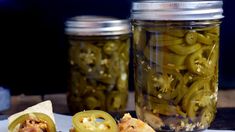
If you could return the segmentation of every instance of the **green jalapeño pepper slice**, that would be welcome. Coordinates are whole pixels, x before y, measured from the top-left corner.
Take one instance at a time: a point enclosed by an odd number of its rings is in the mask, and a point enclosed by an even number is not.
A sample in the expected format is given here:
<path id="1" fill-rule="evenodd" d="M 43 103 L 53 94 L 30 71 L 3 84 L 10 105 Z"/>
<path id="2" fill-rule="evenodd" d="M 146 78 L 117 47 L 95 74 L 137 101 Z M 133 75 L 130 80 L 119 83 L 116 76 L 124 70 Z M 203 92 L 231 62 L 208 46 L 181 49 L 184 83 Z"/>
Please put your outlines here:
<path id="1" fill-rule="evenodd" d="M 146 30 L 145 32 L 142 28 L 136 27 L 135 29 L 134 27 L 133 38 L 134 48 L 137 50 L 141 50 L 145 47 L 146 43 Z"/>
<path id="2" fill-rule="evenodd" d="M 120 110 L 125 109 L 128 95 L 128 93 L 126 92 L 125 92 L 114 91 L 110 92 L 108 96 L 106 101 L 107 105 L 107 107 L 106 105 L 108 111 L 114 112 Z"/>
<path id="3" fill-rule="evenodd" d="M 117 73 L 119 72 L 118 69 L 119 68 L 116 63 L 115 60 L 109 60 L 108 59 L 107 64 L 110 67 L 104 67 L 104 66 L 99 69 L 101 69 L 99 73 L 99 75 L 96 79 L 101 82 L 107 84 L 109 84 L 114 85 L 117 78 Z"/>
<path id="4" fill-rule="evenodd" d="M 110 55 L 113 53 L 119 48 L 118 45 L 120 45 L 121 42 L 115 41 L 108 41 L 108 43 L 107 41 L 103 47 L 103 50 L 105 54 Z"/>
<path id="5" fill-rule="evenodd" d="M 198 33 L 198 40 L 197 41 L 203 44 L 207 45 L 211 45 L 217 43 L 219 41 L 219 37 L 218 36 L 211 33 L 207 33 L 203 34 Z"/>
<path id="6" fill-rule="evenodd" d="M 96 90 L 92 89 L 94 90 L 90 93 L 91 94 L 85 95 L 86 108 L 89 109 L 100 109 L 104 110 L 105 108 L 105 95 L 103 91 Z"/>
<path id="7" fill-rule="evenodd" d="M 92 86 L 88 84 L 87 79 L 87 78 L 83 76 L 78 72 L 75 72 L 75 71 L 71 73 L 71 89 L 70 89 L 75 95 L 80 96 L 84 95 L 91 92 L 92 91 L 94 87 L 92 87 Z"/>
<path id="8" fill-rule="evenodd" d="M 187 93 L 186 94 L 183 99 L 182 105 L 185 111 L 188 111 L 188 105 L 190 104 L 190 100 L 196 92 L 200 91 L 201 90 L 209 91 L 210 89 L 210 82 L 208 80 L 200 79 L 196 81 L 190 86 L 190 87 Z"/>
<path id="9" fill-rule="evenodd" d="M 26 120 L 30 120 L 34 119 L 33 120 L 45 123 L 47 126 L 47 130 L 44 132 L 56 132 L 56 128 L 54 123 L 52 119 L 47 115 L 42 113 L 38 113 L 34 112 L 36 113 L 31 113 L 25 114 L 19 117 L 14 121 L 10 124 L 8 128 L 9 132 L 15 132 L 15 129 L 17 126 L 22 124 L 25 123 Z"/>
<path id="10" fill-rule="evenodd" d="M 176 70 L 168 68 L 163 68 L 161 72 L 161 70 L 159 71 L 150 70 L 148 73 L 147 78 L 147 93 L 151 95 L 155 96 L 161 99 L 164 99 L 169 100 L 176 97 L 177 96 L 172 94 L 175 90 L 177 86 L 180 82 L 181 78 L 182 80 L 182 75 Z"/>
<path id="11" fill-rule="evenodd" d="M 152 103 L 151 105 L 153 106 L 148 106 L 152 109 L 153 113 L 156 113 L 168 116 L 176 116 L 180 115 L 184 117 L 185 117 L 185 113 L 181 111 L 183 110 L 180 109 L 180 107 L 168 104 L 162 104 Z"/>
<path id="12" fill-rule="evenodd" d="M 152 62 L 153 62 L 161 66 L 166 65 L 170 65 L 179 67 L 184 65 L 185 60 L 187 56 L 183 55 L 178 55 L 170 52 L 157 49 L 155 49 L 152 47 L 145 46 L 147 47 L 144 50 L 144 54 L 146 58 Z"/>
<path id="13" fill-rule="evenodd" d="M 168 29 L 166 33 L 172 36 L 179 37 L 184 37 L 186 32 L 186 30 L 180 29 Z"/>
<path id="14" fill-rule="evenodd" d="M 189 45 L 184 44 L 176 45 L 169 46 L 168 49 L 175 53 L 179 55 L 188 55 L 200 49 L 201 47 L 201 46 L 198 42 L 197 44 Z"/>
<path id="15" fill-rule="evenodd" d="M 190 31 L 186 34 L 185 39 L 185 40 L 188 45 L 192 45 L 196 43 L 197 41 L 197 33 L 194 31 Z"/>
<path id="16" fill-rule="evenodd" d="M 185 74 L 184 75 L 181 80 L 179 84 L 180 85 L 177 85 L 176 89 L 172 94 L 173 97 L 177 96 L 176 97 L 174 101 L 174 104 L 179 104 L 185 95 L 185 93 L 186 95 L 188 91 L 190 86 L 194 81 L 198 80 L 198 77 L 196 77 L 192 74 L 190 74 L 189 72 Z"/>
<path id="17" fill-rule="evenodd" d="M 172 92 L 171 96 L 174 97 L 175 97 L 174 102 L 174 104 L 179 104 L 179 103 L 185 95 L 186 94 L 188 90 L 187 86 L 184 85 L 182 81 L 181 81 L 178 86 L 177 86 L 175 91 L 173 92 Z"/>
<path id="18" fill-rule="evenodd" d="M 101 54 L 101 49 L 92 44 L 88 43 L 81 43 L 80 45 L 76 46 L 74 44 L 75 48 L 71 48 L 70 53 L 71 51 L 71 58 L 72 62 L 78 65 L 82 72 L 86 73 L 86 74 L 90 73 L 94 73 L 100 65 L 102 55 Z"/>
<path id="19" fill-rule="evenodd" d="M 211 102 L 210 97 L 212 94 L 210 91 L 206 90 L 201 90 L 196 92 L 195 92 L 190 99 L 190 100 L 187 107 L 186 111 L 188 115 L 191 119 L 194 119 L 196 117 L 196 113 L 199 108 L 207 106 L 210 106 Z"/>
<path id="20" fill-rule="evenodd" d="M 125 43 L 130 43 L 128 39 L 127 42 L 123 43 L 119 46 L 118 52 L 119 54 L 120 60 L 122 60 L 126 62 L 126 65 L 130 64 L 129 63 L 129 57 L 130 45 Z"/>
<path id="21" fill-rule="evenodd" d="M 217 106 L 210 106 L 212 105 L 208 106 L 204 108 L 203 109 L 200 115 L 201 119 L 200 120 L 204 127 L 209 126 L 209 124 L 213 121 L 215 117 L 216 109 L 213 109 Z"/>
<path id="22" fill-rule="evenodd" d="M 208 32 L 216 35 L 219 36 L 220 30 L 219 26 L 215 26 L 217 27 L 214 27 L 208 30 Z"/>
<path id="23" fill-rule="evenodd" d="M 76 114 L 72 117 L 72 123 L 74 128 L 76 132 L 118 132 L 119 130 L 115 120 L 114 120 L 112 116 L 107 113 L 103 111 L 97 110 L 90 110 L 86 111 L 80 112 Z"/>
<path id="24" fill-rule="evenodd" d="M 210 75 L 215 71 L 211 70 L 216 66 L 218 58 L 218 46 L 216 45 L 212 45 L 214 46 L 206 46 L 202 48 L 188 57 L 188 59 L 186 59 L 187 66 L 190 71 L 197 74 L 202 75 Z"/>
<path id="25" fill-rule="evenodd" d="M 128 90 L 128 74 L 124 73 L 121 73 L 119 78 L 117 80 L 117 88 L 120 92 L 124 92 Z"/>
<path id="26" fill-rule="evenodd" d="M 176 37 L 166 34 L 152 34 L 151 36 L 150 34 L 149 45 L 152 46 L 156 47 L 161 46 L 167 46 L 181 44 L 185 41 L 181 38 Z"/>

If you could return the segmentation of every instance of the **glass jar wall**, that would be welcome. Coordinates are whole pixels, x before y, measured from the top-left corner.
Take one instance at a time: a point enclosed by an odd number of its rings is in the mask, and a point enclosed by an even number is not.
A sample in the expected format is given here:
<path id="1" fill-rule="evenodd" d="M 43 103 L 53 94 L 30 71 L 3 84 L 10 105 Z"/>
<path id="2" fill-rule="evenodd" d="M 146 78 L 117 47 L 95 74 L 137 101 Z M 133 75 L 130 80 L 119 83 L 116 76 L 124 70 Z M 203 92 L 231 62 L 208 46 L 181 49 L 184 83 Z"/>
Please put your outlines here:
<path id="1" fill-rule="evenodd" d="M 128 97 L 128 93 L 129 57 L 130 35 L 129 37 L 129 22 L 125 20 L 123 24 L 122 21 L 109 20 L 108 18 L 93 17 L 89 17 L 88 21 L 91 23 L 98 23 L 98 27 L 93 27 L 93 29 L 88 30 L 84 31 L 84 32 L 80 30 L 79 35 L 69 34 L 70 46 L 69 54 L 70 58 L 71 72 L 69 87 L 68 98 L 68 103 L 70 110 L 74 113 L 80 111 L 92 109 L 97 109 L 104 110 L 112 112 L 117 112 L 125 110 Z M 107 30 L 103 31 L 106 27 L 102 27 L 103 23 L 113 23 L 107 27 L 109 28 L 113 29 L 112 24 L 114 24 L 114 29 L 116 23 L 122 23 L 124 26 L 123 30 L 119 29 L 119 30 L 115 32 L 112 29 L 109 33 Z M 87 22 L 83 24 L 90 25 Z"/>
<path id="2" fill-rule="evenodd" d="M 219 43 L 220 17 L 216 19 L 199 20 L 195 20 L 183 15 L 175 15 L 173 11 L 170 17 L 168 15 L 164 18 L 166 12 L 153 15 L 148 14 L 144 9 L 155 8 L 161 8 L 162 4 L 166 7 L 166 3 L 156 2 L 136 2 L 133 7 L 132 23 L 133 27 L 134 59 L 134 74 L 136 94 L 135 104 L 136 104 L 137 117 L 145 121 L 156 130 L 161 131 L 195 131 L 208 128 L 215 117 L 218 89 L 218 71 L 219 49 Z M 186 6 L 176 5 L 172 7 L 171 6 L 178 2 L 168 2 L 173 4 L 168 6 L 171 10 L 178 9 L 184 14 L 184 8 L 191 8 L 188 6 L 191 2 L 182 2 Z M 162 8 L 162 10 L 167 10 L 166 8 Z M 150 3 L 152 5 L 145 6 Z M 142 14 L 140 10 L 144 10 Z"/>

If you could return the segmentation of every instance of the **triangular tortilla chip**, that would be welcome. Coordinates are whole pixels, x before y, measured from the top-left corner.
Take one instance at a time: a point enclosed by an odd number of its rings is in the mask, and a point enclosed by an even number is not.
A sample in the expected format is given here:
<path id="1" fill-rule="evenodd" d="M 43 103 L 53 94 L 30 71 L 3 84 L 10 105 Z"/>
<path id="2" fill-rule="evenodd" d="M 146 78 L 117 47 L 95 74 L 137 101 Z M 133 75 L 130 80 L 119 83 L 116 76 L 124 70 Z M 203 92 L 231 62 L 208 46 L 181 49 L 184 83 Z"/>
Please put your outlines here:
<path id="1" fill-rule="evenodd" d="M 51 101 L 47 100 L 49 101 L 45 101 L 37 104 L 28 108 L 21 112 L 17 113 L 13 115 L 8 118 L 8 123 L 9 125 L 19 117 L 26 114 L 33 113 L 41 113 L 45 114 L 51 118 L 53 121 L 55 125 L 55 120 L 54 118 L 52 105 Z"/>

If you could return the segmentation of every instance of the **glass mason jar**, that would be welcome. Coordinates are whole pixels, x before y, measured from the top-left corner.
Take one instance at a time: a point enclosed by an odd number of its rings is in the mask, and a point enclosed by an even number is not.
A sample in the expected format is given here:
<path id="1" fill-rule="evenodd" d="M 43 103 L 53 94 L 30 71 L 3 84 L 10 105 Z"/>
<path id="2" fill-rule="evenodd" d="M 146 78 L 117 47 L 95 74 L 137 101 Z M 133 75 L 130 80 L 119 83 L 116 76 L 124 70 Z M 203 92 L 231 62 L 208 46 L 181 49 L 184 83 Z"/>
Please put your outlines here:
<path id="1" fill-rule="evenodd" d="M 136 103 L 136 111 L 138 118 L 144 120 L 156 130 L 161 131 L 194 131 L 207 129 L 215 117 L 218 89 L 218 70 L 219 48 L 219 41 L 220 19 L 223 18 L 222 13 L 222 1 L 200 1 L 138 1 L 133 3 L 132 10 L 133 39 L 134 47 L 134 74 L 136 94 L 135 105 Z"/>
<path id="2" fill-rule="evenodd" d="M 69 19 L 66 23 L 66 33 L 69 37 L 70 44 L 69 55 L 71 70 L 68 96 L 67 97 L 68 105 L 70 109 L 73 113 L 80 111 L 94 109 L 98 109 L 107 111 L 112 112 L 119 112 L 125 110 L 127 102 L 128 96 L 128 79 L 129 71 L 128 67 L 129 63 L 130 31 L 130 24 L 128 20 L 120 20 L 112 18 L 107 17 L 91 16 L 80 16 Z"/>

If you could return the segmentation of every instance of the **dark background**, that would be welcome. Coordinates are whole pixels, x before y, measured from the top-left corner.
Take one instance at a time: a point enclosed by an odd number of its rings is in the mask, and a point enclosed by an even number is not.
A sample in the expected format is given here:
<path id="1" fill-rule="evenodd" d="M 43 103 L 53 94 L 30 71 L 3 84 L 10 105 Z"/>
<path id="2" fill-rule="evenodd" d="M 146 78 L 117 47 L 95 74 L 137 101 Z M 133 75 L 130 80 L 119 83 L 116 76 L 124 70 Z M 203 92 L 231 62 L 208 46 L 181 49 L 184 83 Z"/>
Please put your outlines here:
<path id="1" fill-rule="evenodd" d="M 70 17 L 78 15 L 98 15 L 111 16 L 119 18 L 128 18 L 130 15 L 131 0 L 0 0 L 0 85 L 11 89 L 12 94 L 22 94 L 20 93 L 31 94 L 58 93 L 66 91 L 67 85 L 68 70 L 67 55 L 68 43 L 64 34 L 64 22 Z M 228 89 L 235 88 L 235 61 L 234 57 L 235 53 L 235 47 L 234 43 L 235 37 L 235 16 L 233 15 L 234 9 L 234 1 L 224 0 L 224 13 L 225 17 L 221 26 L 220 74 L 219 83 L 221 89 Z"/>

